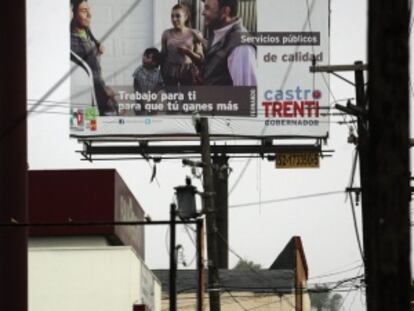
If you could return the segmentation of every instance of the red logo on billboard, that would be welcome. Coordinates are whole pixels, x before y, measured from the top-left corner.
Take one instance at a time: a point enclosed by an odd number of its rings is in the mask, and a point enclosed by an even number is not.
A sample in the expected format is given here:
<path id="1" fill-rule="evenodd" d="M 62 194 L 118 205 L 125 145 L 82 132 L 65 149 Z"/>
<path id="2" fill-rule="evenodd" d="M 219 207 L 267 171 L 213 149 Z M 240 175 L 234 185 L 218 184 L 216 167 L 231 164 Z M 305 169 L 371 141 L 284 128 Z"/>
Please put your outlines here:
<path id="1" fill-rule="evenodd" d="M 82 111 L 79 111 L 79 110 L 75 113 L 76 121 L 77 121 L 77 125 L 79 126 L 83 125 L 83 121 L 84 119 Z"/>
<path id="2" fill-rule="evenodd" d="M 92 131 L 96 131 L 97 129 L 97 124 L 96 120 L 91 120 L 90 123 L 90 130 Z"/>

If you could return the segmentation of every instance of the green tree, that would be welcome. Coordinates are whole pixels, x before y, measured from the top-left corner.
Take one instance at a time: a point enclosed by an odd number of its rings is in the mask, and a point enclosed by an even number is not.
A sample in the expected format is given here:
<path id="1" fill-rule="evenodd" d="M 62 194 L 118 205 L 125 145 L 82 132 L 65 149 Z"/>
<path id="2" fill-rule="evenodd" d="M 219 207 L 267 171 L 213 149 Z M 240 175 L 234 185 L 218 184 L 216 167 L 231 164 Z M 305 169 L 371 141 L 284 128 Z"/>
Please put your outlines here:
<path id="1" fill-rule="evenodd" d="M 329 292 L 327 286 L 320 285 L 316 285 L 309 293 L 311 302 L 311 306 L 313 310 L 322 311 L 326 310 L 329 300 Z"/>
<path id="2" fill-rule="evenodd" d="M 339 311 L 343 301 L 343 297 L 340 294 L 336 293 L 332 295 L 328 287 L 324 285 L 316 285 L 314 289 L 309 292 L 311 301 L 311 306 L 313 310 L 320 311 Z"/>
<path id="3" fill-rule="evenodd" d="M 246 259 L 240 259 L 237 264 L 233 267 L 234 270 L 245 271 L 250 271 L 255 270 L 253 271 L 258 271 L 262 269 L 262 266 L 259 264 L 253 262 Z"/>
<path id="4" fill-rule="evenodd" d="M 342 305 L 343 301 L 342 295 L 341 295 L 337 293 L 331 296 L 330 295 L 329 306 L 329 310 L 332 311 L 339 311 Z"/>

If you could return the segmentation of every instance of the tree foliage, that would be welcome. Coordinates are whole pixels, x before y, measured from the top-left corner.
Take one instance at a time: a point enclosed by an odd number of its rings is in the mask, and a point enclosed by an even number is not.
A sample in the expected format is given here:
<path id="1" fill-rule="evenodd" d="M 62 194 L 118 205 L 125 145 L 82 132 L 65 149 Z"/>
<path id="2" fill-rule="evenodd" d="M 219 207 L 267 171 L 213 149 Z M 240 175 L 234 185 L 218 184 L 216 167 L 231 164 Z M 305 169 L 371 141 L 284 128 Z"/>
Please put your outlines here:
<path id="1" fill-rule="evenodd" d="M 339 311 L 341 307 L 343 300 L 343 296 L 337 293 L 332 295 L 327 286 L 321 285 L 316 285 L 314 289 L 310 293 L 311 304 L 312 310 L 321 311 Z"/>
<path id="2" fill-rule="evenodd" d="M 246 259 L 240 259 L 237 264 L 233 267 L 234 270 L 245 271 L 250 271 L 255 270 L 253 271 L 258 271 L 262 269 L 262 266 L 259 264 L 253 262 Z"/>

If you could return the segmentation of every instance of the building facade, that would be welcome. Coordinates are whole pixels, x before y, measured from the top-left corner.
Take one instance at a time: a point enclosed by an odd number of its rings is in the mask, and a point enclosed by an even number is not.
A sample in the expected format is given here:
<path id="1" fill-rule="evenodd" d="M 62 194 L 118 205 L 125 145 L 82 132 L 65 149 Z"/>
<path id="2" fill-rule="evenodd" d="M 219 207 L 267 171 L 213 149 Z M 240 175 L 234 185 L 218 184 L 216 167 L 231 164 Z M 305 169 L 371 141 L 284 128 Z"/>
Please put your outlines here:
<path id="1" fill-rule="evenodd" d="M 128 221 L 144 221 L 144 211 L 127 186 L 115 170 L 62 170 L 60 171 L 29 171 L 29 223 L 50 224 L 29 228 L 29 310 L 34 311 L 55 310 L 70 311 L 74 310 L 81 311 L 99 310 L 104 311 L 133 311 L 137 310 L 154 311 L 161 311 L 161 283 L 145 264 L 145 235 L 144 226 L 114 226 L 113 222 Z M 89 223 L 89 226 L 72 226 L 73 223 Z M 97 226 L 93 223 L 108 223 L 104 226 Z"/>

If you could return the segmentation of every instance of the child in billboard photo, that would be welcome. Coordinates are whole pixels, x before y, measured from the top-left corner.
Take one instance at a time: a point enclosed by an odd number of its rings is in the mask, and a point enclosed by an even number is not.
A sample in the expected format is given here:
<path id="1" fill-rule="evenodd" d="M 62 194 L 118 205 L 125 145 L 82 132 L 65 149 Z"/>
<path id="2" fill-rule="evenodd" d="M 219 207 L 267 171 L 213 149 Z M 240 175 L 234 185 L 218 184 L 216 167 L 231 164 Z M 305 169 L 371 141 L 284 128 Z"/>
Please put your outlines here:
<path id="1" fill-rule="evenodd" d="M 204 7 L 202 13 L 205 25 L 209 30 L 210 35 L 206 51 L 202 75 L 203 75 L 203 85 L 257 86 L 256 67 L 256 48 L 252 45 L 240 45 L 240 34 L 248 32 L 239 16 L 238 18 L 239 0 L 204 0 Z"/>
<path id="2" fill-rule="evenodd" d="M 157 93 L 161 91 L 164 86 L 164 82 L 159 68 L 161 59 L 160 51 L 156 48 L 152 47 L 145 50 L 142 57 L 142 64 L 134 72 L 132 76 L 133 80 L 134 91 L 141 93 L 149 93 L 147 92 Z M 137 99 L 137 103 L 144 104 L 144 100 L 138 101 Z"/>
<path id="3" fill-rule="evenodd" d="M 142 93 L 150 91 L 151 92 L 157 92 L 161 90 L 164 86 L 164 82 L 161 73 L 159 69 L 161 56 L 159 50 L 155 48 L 147 48 L 143 54 L 142 61 L 142 65 L 137 68 L 132 75 L 133 79 L 134 91 Z"/>
<path id="4" fill-rule="evenodd" d="M 105 83 L 102 77 L 102 72 L 100 62 L 100 57 L 104 52 L 101 44 L 94 36 L 90 28 L 91 18 L 91 12 L 87 0 L 71 0 L 72 18 L 70 26 L 71 40 L 71 60 L 81 67 L 89 74 L 93 75 L 93 85 L 94 93 L 98 110 L 100 116 L 112 116 L 118 114 L 118 107 L 115 97 L 115 92 L 109 87 Z"/>
<path id="5" fill-rule="evenodd" d="M 204 60 L 203 45 L 204 40 L 200 32 L 191 28 L 191 15 L 187 6 L 182 4 L 178 4 L 172 7 L 171 16 L 171 20 L 173 27 L 164 31 L 161 40 L 162 47 L 161 52 L 163 60 L 161 68 L 164 81 L 167 86 L 194 85 L 200 84 L 199 68 Z"/>

